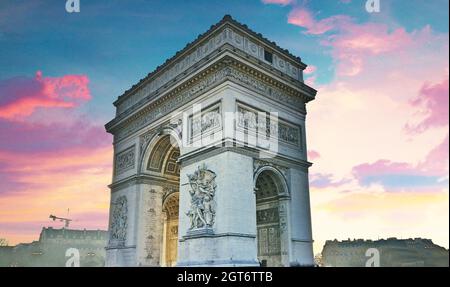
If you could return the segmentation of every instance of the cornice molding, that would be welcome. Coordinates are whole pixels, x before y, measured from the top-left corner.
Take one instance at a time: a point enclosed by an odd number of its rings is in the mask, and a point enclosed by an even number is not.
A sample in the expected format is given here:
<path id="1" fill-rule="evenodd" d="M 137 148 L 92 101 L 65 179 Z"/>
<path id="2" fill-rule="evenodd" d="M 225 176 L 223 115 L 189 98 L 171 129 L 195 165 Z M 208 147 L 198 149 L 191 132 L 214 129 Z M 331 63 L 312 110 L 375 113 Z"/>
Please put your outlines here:
<path id="1" fill-rule="evenodd" d="M 138 184 L 146 184 L 157 185 L 162 187 L 171 186 L 178 186 L 178 181 L 169 179 L 167 177 L 163 177 L 146 174 L 136 174 L 123 179 L 118 181 L 114 182 L 108 186 L 111 190 L 112 193 L 130 186 L 134 186 Z"/>
<path id="2" fill-rule="evenodd" d="M 304 160 L 290 157 L 283 155 L 270 153 L 268 150 L 264 153 L 273 157 L 269 158 L 259 158 L 261 151 L 257 148 L 242 146 L 232 146 L 233 142 L 229 140 L 224 140 L 217 143 L 201 148 L 189 153 L 181 155 L 178 160 L 182 167 L 199 162 L 200 161 L 206 159 L 224 152 L 232 152 L 250 157 L 256 160 L 262 161 L 282 167 L 299 169 L 305 172 L 308 172 L 308 168 L 312 166 L 312 163 Z"/>
<path id="3" fill-rule="evenodd" d="M 152 101 L 147 98 L 143 99 L 130 108 L 127 119 L 123 116 L 119 116 L 108 123 L 105 127 L 107 131 L 115 135 L 115 140 L 118 141 L 128 136 L 137 131 L 146 125 L 166 115 L 192 100 L 226 81 L 230 81 L 248 88 L 257 92 L 273 100 L 277 100 L 282 104 L 306 114 L 305 103 L 314 99 L 316 92 L 314 89 L 308 90 L 304 90 L 290 86 L 259 70 L 250 66 L 235 58 L 228 55 L 226 55 L 204 70 L 194 75 L 183 83 L 164 94 L 159 98 Z"/>

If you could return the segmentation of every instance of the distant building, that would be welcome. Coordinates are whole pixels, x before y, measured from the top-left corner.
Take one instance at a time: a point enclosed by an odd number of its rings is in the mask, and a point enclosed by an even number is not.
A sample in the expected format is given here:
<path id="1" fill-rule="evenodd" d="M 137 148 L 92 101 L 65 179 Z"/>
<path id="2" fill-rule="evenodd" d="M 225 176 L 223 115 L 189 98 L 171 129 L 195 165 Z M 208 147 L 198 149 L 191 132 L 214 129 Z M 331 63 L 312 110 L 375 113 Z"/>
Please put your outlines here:
<path id="1" fill-rule="evenodd" d="M 105 265 L 105 248 L 107 241 L 107 231 L 99 230 L 78 230 L 62 228 L 63 229 L 55 229 L 51 227 L 46 228 L 44 227 L 41 232 L 39 240 L 31 243 L 23 243 L 13 246 L 0 247 L 0 267 L 64 267 L 69 258 L 73 256 L 73 254 L 66 258 L 66 251 L 71 248 L 78 250 L 80 267 L 100 267 Z"/>
<path id="2" fill-rule="evenodd" d="M 430 239 L 415 238 L 405 239 L 390 238 L 375 241 L 362 239 L 338 241 L 336 240 L 326 242 L 322 251 L 321 265 L 328 267 L 362 267 L 366 266 L 366 261 L 370 259 L 371 255 L 366 256 L 366 251 L 371 248 L 375 248 L 379 251 L 380 267 L 449 267 L 449 250 L 434 244 Z"/>

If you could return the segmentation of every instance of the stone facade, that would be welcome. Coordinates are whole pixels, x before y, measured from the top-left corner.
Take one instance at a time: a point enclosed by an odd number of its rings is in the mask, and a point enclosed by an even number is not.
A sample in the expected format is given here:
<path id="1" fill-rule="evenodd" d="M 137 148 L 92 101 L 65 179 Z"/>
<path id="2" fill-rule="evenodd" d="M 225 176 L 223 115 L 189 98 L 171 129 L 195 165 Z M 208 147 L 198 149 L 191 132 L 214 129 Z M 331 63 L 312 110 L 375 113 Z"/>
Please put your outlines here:
<path id="1" fill-rule="evenodd" d="M 314 99 L 316 91 L 303 83 L 302 71 L 307 67 L 301 60 L 227 16 L 208 31 L 130 89 L 114 103 L 117 108 L 116 117 L 106 125 L 106 130 L 114 135 L 115 170 L 111 186 L 110 237 L 107 249 L 107 266 L 256 266 L 262 264 L 278 266 L 312 265 L 313 261 L 308 179 L 308 168 L 305 125 L 306 103 Z"/>

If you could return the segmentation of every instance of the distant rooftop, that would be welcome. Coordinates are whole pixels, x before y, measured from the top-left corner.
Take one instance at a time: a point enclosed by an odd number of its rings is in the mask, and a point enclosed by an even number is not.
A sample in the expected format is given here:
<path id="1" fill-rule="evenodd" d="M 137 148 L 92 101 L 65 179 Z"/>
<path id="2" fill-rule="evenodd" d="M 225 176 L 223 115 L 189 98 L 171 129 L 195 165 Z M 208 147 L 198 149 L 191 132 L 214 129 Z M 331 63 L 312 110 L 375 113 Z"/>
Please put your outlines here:
<path id="1" fill-rule="evenodd" d="M 106 239 L 107 235 L 107 231 L 96 229 L 98 230 L 76 229 L 68 229 L 66 228 L 56 229 L 52 227 L 43 227 L 41 232 L 39 241 L 44 241 L 47 239 L 57 238 L 72 239 Z"/>
<path id="2" fill-rule="evenodd" d="M 340 241 L 336 239 L 332 240 L 326 240 L 325 246 L 335 245 L 344 246 L 354 246 L 361 245 L 361 246 L 369 244 L 371 245 L 390 244 L 423 244 L 428 246 L 432 246 L 441 247 L 434 244 L 431 239 L 421 238 L 415 238 L 399 239 L 395 237 L 390 237 L 386 239 L 371 240 L 361 239 L 350 239 Z"/>

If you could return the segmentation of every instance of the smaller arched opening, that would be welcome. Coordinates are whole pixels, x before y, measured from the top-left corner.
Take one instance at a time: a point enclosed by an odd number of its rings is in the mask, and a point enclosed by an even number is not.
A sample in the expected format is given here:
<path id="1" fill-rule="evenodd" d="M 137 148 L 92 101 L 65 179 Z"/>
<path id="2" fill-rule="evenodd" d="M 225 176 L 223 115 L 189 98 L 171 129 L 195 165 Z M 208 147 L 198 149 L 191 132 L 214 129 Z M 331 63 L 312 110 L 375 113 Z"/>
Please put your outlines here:
<path id="1" fill-rule="evenodd" d="M 164 217 L 163 230 L 163 245 L 162 243 L 163 250 L 162 255 L 163 253 L 162 264 L 164 266 L 175 266 L 177 260 L 178 238 L 179 211 L 179 192 L 173 192 L 164 199 L 163 206 Z"/>
<path id="2" fill-rule="evenodd" d="M 284 183 L 284 179 L 279 173 L 274 170 L 269 169 L 265 169 L 260 171 L 257 175 L 255 183 L 256 205 L 257 247 L 257 253 L 258 259 L 263 266 L 269 266 L 273 267 L 278 266 L 283 266 L 281 231 L 281 222 L 280 218 L 281 210 L 280 200 L 282 196 L 287 194 L 286 186 Z"/>
<path id="3" fill-rule="evenodd" d="M 165 167 L 171 168 L 175 165 L 172 164 L 168 166 L 166 165 L 168 157 L 179 159 L 180 153 L 181 140 L 180 135 L 174 130 L 170 128 L 164 128 L 159 132 L 154 134 L 147 140 L 141 144 L 142 155 L 140 156 L 139 172 L 145 174 L 149 173 L 162 175 L 166 171 Z M 168 161 L 174 163 L 173 159 Z M 169 174 L 171 173 L 169 169 Z"/>

